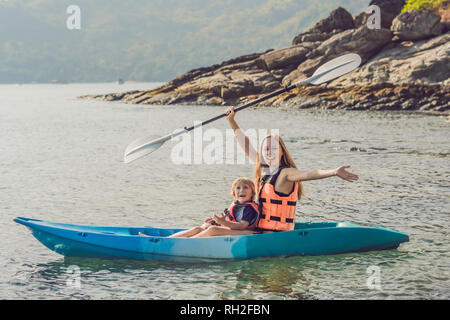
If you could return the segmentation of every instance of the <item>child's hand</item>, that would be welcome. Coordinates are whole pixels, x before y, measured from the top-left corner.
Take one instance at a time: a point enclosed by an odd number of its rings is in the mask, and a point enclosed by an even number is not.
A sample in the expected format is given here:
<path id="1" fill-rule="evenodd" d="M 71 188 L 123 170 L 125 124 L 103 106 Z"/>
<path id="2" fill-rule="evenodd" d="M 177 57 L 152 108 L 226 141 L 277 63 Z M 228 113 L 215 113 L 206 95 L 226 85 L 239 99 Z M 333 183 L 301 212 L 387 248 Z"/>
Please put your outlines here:
<path id="1" fill-rule="evenodd" d="M 224 213 L 221 213 L 219 217 L 218 215 L 214 214 L 213 220 L 217 223 L 222 224 L 226 221 L 225 218 L 226 217 Z"/>
<path id="2" fill-rule="evenodd" d="M 347 165 L 348 166 L 342 166 L 336 169 L 336 171 L 335 175 L 347 181 L 351 182 L 355 181 L 359 179 L 358 175 L 351 173 L 345 170 L 345 169 L 351 167 Z"/>
<path id="3" fill-rule="evenodd" d="M 210 222 L 214 219 L 212 218 L 207 218 L 207 220 L 206 218 L 204 222 L 207 223 L 212 223 Z"/>

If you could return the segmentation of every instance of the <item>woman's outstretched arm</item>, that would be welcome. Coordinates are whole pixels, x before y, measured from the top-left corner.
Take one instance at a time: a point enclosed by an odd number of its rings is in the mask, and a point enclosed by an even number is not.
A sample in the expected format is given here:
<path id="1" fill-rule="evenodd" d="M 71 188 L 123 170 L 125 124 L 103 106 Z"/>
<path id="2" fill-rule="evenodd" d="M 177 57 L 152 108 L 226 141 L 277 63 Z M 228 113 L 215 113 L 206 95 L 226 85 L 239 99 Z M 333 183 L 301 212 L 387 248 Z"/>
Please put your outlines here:
<path id="1" fill-rule="evenodd" d="M 227 118 L 231 128 L 233 129 L 235 137 L 241 147 L 249 159 L 254 163 L 256 163 L 257 157 L 257 152 L 251 144 L 249 139 L 240 128 L 237 123 L 234 119 L 235 114 L 234 107 L 229 107 L 224 113 L 228 115 Z"/>
<path id="2" fill-rule="evenodd" d="M 304 181 L 321 179 L 330 177 L 337 176 L 347 181 L 352 182 L 357 181 L 359 176 L 345 170 L 351 166 L 346 166 L 342 166 L 338 168 L 330 170 L 319 170 L 303 171 L 293 168 L 288 168 L 283 170 L 283 174 L 287 180 L 292 182 L 299 181 Z"/>

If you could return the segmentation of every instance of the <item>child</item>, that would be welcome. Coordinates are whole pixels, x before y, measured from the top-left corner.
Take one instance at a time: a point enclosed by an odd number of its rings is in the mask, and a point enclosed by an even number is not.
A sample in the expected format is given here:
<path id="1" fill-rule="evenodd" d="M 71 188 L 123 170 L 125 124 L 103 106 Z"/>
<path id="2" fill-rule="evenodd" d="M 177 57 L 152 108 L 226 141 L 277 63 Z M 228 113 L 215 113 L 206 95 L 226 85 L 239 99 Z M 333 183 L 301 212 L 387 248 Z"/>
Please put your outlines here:
<path id="1" fill-rule="evenodd" d="M 225 209 L 225 212 L 220 215 L 214 215 L 213 217 L 206 219 L 203 225 L 199 226 L 173 234 L 169 237 L 204 237 L 224 235 L 238 235 L 253 234 L 259 218 L 258 208 L 255 202 L 253 202 L 256 195 L 255 187 L 253 182 L 251 179 L 242 177 L 235 180 L 231 189 L 231 194 L 234 199 L 234 201 L 228 209 Z"/>

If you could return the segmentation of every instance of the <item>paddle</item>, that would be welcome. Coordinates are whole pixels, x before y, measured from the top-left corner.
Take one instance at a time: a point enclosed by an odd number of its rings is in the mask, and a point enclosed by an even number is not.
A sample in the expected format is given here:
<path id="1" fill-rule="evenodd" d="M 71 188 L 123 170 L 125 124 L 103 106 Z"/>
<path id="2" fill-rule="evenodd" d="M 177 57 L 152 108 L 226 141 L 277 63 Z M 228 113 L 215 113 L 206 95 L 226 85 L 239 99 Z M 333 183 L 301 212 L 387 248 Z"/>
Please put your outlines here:
<path id="1" fill-rule="evenodd" d="M 359 55 L 352 53 L 336 58 L 320 66 L 311 77 L 300 81 L 271 93 L 260 98 L 254 100 L 234 109 L 236 112 L 291 90 L 296 87 L 302 86 L 308 84 L 317 85 L 335 79 L 356 69 L 361 64 L 361 59 Z M 150 136 L 136 140 L 127 146 L 124 157 L 124 163 L 129 163 L 146 155 L 151 153 L 159 148 L 167 141 L 175 137 L 222 118 L 227 116 L 224 112 L 222 114 L 210 119 L 197 124 L 188 128 L 180 129 L 176 130 L 174 133 L 163 136 Z"/>

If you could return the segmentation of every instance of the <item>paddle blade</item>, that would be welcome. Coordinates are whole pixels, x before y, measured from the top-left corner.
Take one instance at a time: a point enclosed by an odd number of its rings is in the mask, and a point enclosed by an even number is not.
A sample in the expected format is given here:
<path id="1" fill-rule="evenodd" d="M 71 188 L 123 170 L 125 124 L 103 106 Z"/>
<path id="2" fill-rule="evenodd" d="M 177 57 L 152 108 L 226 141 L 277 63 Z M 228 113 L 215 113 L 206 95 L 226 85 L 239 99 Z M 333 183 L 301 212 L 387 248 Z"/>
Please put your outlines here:
<path id="1" fill-rule="evenodd" d="M 326 63 L 318 68 L 310 79 L 309 83 L 316 85 L 335 79 L 356 69 L 361 63 L 361 58 L 358 54 L 350 53 L 336 58 Z"/>
<path id="2" fill-rule="evenodd" d="M 138 139 L 129 144 L 125 151 L 124 158 L 124 163 L 129 163 L 153 152 L 160 148 L 165 142 L 169 140 L 174 139 L 183 134 L 189 132 L 184 128 L 180 129 L 177 129 L 171 134 L 162 137 L 153 135 Z"/>
<path id="3" fill-rule="evenodd" d="M 151 153 L 157 150 L 164 142 L 168 140 L 163 137 L 153 135 L 147 137 L 138 139 L 129 144 L 125 151 L 124 158 L 124 163 L 129 163 Z"/>

